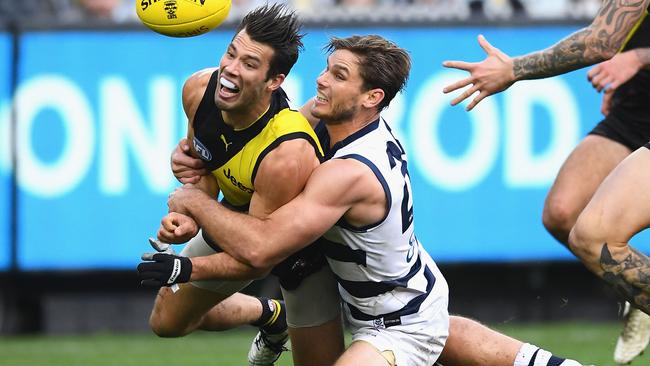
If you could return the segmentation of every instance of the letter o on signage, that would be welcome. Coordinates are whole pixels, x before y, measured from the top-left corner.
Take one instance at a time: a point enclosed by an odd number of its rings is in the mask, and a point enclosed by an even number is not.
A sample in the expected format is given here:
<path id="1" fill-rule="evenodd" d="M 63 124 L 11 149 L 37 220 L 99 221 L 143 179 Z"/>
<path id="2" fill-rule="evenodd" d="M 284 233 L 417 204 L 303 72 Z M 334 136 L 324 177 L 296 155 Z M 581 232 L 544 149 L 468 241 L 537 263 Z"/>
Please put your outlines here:
<path id="1" fill-rule="evenodd" d="M 469 189 L 481 182 L 493 167 L 497 157 L 499 145 L 499 127 L 497 115 L 497 108 L 493 98 L 485 99 L 467 115 L 472 125 L 472 131 L 466 151 L 460 156 L 449 156 L 444 150 L 440 141 L 445 138 L 437 134 L 438 126 L 441 121 L 442 112 L 447 108 L 452 108 L 449 104 L 454 96 L 442 94 L 442 88 L 466 76 L 462 74 L 451 72 L 444 72 L 435 75 L 426 82 L 416 97 L 413 108 L 410 132 L 416 154 L 415 162 L 421 174 L 433 185 L 451 191 L 460 191 Z M 470 101 L 464 101 L 461 105 L 467 105 Z"/>
<path id="2" fill-rule="evenodd" d="M 18 180 L 22 188 L 37 196 L 50 197 L 61 195 L 75 188 L 84 177 L 92 161 L 93 156 L 94 136 L 93 120 L 90 107 L 83 93 L 78 87 L 68 80 L 59 76 L 48 75 L 35 78 L 24 83 L 18 90 L 16 98 L 18 117 Z M 43 162 L 35 155 L 31 139 L 32 131 L 37 113 L 46 108 L 53 110 L 60 115 L 65 132 L 65 138 L 62 151 L 55 161 L 47 164 Z"/>

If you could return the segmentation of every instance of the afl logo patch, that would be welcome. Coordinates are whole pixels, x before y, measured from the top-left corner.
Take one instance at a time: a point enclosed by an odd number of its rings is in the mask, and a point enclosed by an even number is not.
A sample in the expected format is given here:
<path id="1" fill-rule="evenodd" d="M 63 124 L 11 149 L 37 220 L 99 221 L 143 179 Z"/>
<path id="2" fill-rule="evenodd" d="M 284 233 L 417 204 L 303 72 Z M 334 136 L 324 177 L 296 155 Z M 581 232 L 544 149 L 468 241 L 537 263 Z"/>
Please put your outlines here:
<path id="1" fill-rule="evenodd" d="M 195 150 L 201 157 L 204 161 L 211 161 L 212 157 L 210 152 L 195 136 L 193 139 L 193 145 Z"/>

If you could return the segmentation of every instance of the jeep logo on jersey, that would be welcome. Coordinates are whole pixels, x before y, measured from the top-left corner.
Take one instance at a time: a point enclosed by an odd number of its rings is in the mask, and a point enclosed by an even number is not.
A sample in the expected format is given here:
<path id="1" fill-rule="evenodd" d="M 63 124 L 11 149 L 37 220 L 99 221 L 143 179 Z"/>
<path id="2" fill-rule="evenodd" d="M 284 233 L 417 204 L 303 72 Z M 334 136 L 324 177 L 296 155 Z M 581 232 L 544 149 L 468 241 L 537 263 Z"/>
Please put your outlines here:
<path id="1" fill-rule="evenodd" d="M 231 174 L 231 171 L 229 167 L 228 169 L 224 169 L 223 172 L 224 176 L 235 186 L 241 190 L 248 193 L 252 194 L 254 193 L 253 189 L 249 188 L 245 186 L 235 178 L 235 176 Z"/>
<path id="2" fill-rule="evenodd" d="M 212 157 L 210 152 L 209 151 L 196 137 L 193 137 L 193 145 L 196 152 L 200 155 L 203 160 L 207 161 L 211 161 Z"/>

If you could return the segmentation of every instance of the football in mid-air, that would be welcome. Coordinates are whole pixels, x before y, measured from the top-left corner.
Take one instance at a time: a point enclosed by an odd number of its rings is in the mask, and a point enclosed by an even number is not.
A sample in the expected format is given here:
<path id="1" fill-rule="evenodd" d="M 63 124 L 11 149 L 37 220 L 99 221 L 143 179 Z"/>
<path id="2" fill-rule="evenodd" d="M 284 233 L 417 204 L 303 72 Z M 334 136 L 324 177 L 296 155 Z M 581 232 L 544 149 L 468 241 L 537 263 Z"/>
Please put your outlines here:
<path id="1" fill-rule="evenodd" d="M 219 25 L 224 21 L 228 14 L 231 6 L 231 0 L 136 0 L 136 12 L 141 21 L 149 28 L 161 34 L 173 37 L 188 37 L 195 36 L 206 33 Z"/>

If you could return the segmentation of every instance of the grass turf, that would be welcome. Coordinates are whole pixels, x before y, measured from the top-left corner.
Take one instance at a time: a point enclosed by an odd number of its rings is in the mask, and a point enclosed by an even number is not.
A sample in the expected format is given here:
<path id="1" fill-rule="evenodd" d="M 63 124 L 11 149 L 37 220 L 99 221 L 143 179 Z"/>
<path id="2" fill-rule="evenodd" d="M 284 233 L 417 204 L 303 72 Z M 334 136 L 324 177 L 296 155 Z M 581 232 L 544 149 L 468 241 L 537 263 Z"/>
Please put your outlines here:
<path id="1" fill-rule="evenodd" d="M 98 334 L 79 336 L 40 336 L 4 337 L 0 338 L 0 364 L 6 366 L 64 366 L 89 365 L 98 366 L 111 365 L 128 366 L 195 365 L 240 366 L 246 364 L 246 356 L 250 342 L 254 335 L 254 330 L 240 330 L 221 333 L 213 333 L 201 332 L 181 339 L 160 339 L 151 334 Z M 612 354 L 616 338 L 621 326 L 620 324 L 562 323 L 564 324 L 538 324 L 524 325 L 516 324 L 496 325 L 495 328 L 507 334 L 545 348 L 561 356 L 569 356 L 585 363 L 602 366 L 613 365 Z M 291 356 L 286 352 L 275 365 L 280 366 L 291 366 Z M 650 356 L 645 355 L 632 362 L 633 366 L 650 365 Z"/>

